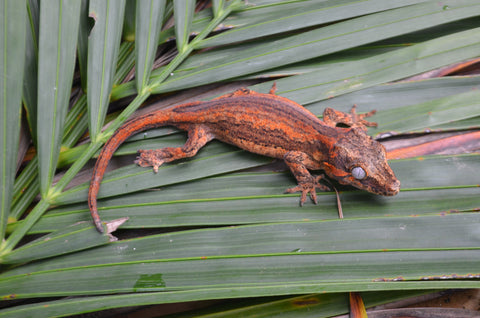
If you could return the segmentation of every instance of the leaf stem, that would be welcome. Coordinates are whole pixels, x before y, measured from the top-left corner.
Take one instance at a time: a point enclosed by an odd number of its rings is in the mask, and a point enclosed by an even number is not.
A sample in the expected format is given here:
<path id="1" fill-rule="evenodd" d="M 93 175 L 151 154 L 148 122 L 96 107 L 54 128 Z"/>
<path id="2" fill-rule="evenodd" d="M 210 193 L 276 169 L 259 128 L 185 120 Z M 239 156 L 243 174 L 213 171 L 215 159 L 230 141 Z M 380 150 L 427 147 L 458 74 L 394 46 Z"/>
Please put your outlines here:
<path id="1" fill-rule="evenodd" d="M 43 214 L 49 206 L 49 203 L 45 199 L 41 199 L 34 208 L 25 219 L 21 226 L 10 235 L 7 240 L 3 241 L 0 247 L 0 256 L 7 254 L 13 249 L 24 236 L 27 232 Z"/>

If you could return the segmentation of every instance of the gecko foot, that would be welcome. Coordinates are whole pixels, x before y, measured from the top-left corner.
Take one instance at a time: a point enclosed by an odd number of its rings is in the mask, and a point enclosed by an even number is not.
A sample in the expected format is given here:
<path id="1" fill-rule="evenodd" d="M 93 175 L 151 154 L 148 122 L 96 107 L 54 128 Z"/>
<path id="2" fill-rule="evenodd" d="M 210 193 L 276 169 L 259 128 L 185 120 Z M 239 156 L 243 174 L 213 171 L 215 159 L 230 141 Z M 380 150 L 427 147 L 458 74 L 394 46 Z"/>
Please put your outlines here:
<path id="1" fill-rule="evenodd" d="M 139 150 L 139 155 L 135 161 L 133 162 L 135 163 L 142 167 L 147 167 L 152 166 L 155 173 L 157 173 L 159 168 L 165 161 L 161 159 L 159 159 L 158 152 L 157 150 Z"/>
<path id="2" fill-rule="evenodd" d="M 358 127 L 367 132 L 367 127 L 376 127 L 377 123 L 365 120 L 365 118 L 373 115 L 377 112 L 374 110 L 364 114 L 356 114 L 356 105 L 353 105 L 349 113 L 340 112 L 335 110 L 331 108 L 326 108 L 323 115 L 324 117 L 324 122 L 328 125 L 332 127 L 336 127 L 340 124 L 345 125 L 349 127 Z"/>
<path id="3" fill-rule="evenodd" d="M 353 105 L 350 111 L 350 115 L 352 119 L 354 125 L 362 126 L 366 128 L 367 127 L 376 127 L 378 126 L 376 122 L 371 122 L 364 119 L 364 118 L 373 116 L 376 112 L 376 110 L 373 110 L 367 113 L 358 115 L 356 112 L 356 105 Z"/>
<path id="4" fill-rule="evenodd" d="M 301 182 L 295 187 L 287 189 L 284 193 L 290 193 L 301 192 L 300 205 L 302 207 L 306 200 L 307 194 L 309 194 L 312 201 L 316 204 L 318 203 L 317 199 L 316 188 L 325 191 L 329 191 L 330 189 L 329 187 L 319 183 L 319 182 L 325 175 L 320 175 L 318 176 L 311 176 L 311 179 L 305 182 Z"/>

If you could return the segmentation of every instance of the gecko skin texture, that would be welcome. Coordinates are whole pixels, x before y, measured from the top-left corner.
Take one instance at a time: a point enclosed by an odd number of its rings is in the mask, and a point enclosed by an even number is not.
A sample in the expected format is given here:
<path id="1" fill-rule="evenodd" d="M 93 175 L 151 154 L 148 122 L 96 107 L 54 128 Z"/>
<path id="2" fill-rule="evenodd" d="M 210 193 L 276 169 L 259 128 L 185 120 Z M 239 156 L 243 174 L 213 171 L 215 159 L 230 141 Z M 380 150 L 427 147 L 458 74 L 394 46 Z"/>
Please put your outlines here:
<path id="1" fill-rule="evenodd" d="M 307 195 L 317 204 L 316 189 L 330 190 L 319 182 L 325 175 L 312 176 L 308 170 L 323 170 L 327 176 L 345 185 L 350 185 L 375 194 L 390 196 L 399 193 L 400 183 L 387 163 L 385 147 L 366 134 L 367 126 L 377 126 L 363 118 L 373 115 L 374 111 L 357 116 L 354 106 L 350 113 L 339 112 L 329 108 L 325 109 L 323 121 L 298 104 L 288 99 L 275 95 L 275 84 L 268 94 L 259 93 L 243 88 L 210 101 L 186 103 L 163 110 L 159 110 L 130 120 L 117 130 L 107 142 L 100 153 L 95 166 L 88 194 L 88 203 L 95 225 L 99 232 L 103 232 L 103 226 L 97 210 L 97 194 L 107 166 L 115 151 L 127 138 L 139 132 L 160 126 L 173 126 L 188 132 L 188 139 L 182 147 L 175 148 L 169 147 L 156 150 L 139 150 L 139 156 L 135 162 L 142 167 L 152 166 L 155 173 L 163 163 L 183 158 L 192 157 L 208 142 L 215 139 L 234 145 L 250 152 L 284 160 L 297 180 L 298 186 L 286 190 L 287 193 L 301 192 L 300 204 L 304 205 Z"/>

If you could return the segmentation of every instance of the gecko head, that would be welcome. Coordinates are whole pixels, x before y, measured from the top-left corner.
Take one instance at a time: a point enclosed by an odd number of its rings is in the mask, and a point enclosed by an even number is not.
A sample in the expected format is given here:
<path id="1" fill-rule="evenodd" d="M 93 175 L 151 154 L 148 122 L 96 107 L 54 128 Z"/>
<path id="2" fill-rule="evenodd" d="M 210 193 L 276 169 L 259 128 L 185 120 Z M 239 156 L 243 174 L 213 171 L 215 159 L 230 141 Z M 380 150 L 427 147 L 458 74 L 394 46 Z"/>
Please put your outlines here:
<path id="1" fill-rule="evenodd" d="M 342 184 L 351 185 L 360 189 L 376 194 L 388 196 L 396 195 L 399 191 L 400 187 L 400 182 L 388 164 L 385 147 L 366 134 L 364 130 L 360 128 L 354 127 L 346 129 L 344 135 L 338 139 L 334 146 L 330 160 L 325 165 L 325 171 L 328 176 L 338 181 Z"/>

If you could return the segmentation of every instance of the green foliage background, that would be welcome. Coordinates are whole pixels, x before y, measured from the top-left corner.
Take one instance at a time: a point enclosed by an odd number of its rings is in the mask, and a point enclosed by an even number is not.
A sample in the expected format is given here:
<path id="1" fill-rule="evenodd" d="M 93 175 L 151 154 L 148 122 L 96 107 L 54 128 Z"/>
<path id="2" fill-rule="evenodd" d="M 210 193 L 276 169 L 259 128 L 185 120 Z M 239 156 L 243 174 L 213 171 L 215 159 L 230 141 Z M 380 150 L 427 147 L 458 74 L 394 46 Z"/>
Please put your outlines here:
<path id="1" fill-rule="evenodd" d="M 459 130 L 479 127 L 480 99 L 478 76 L 441 78 L 414 82 L 395 82 L 407 77 L 480 55 L 480 4 L 475 0 L 420 1 L 334 0 L 284 1 L 252 0 L 212 1 L 212 6 L 195 11 L 195 1 L 118 0 L 114 1 L 2 0 L 0 11 L 2 27 L 0 46 L 1 130 L 1 158 L 0 262 L 0 294 L 4 299 L 0 317 L 48 317 L 69 315 L 127 306 L 230 298 L 293 295 L 289 298 L 253 300 L 211 315 L 284 315 L 326 317 L 347 312 L 346 297 L 339 292 L 364 291 L 367 304 L 376 304 L 436 288 L 479 288 L 479 154 L 392 160 L 391 164 L 402 184 L 402 192 L 394 198 L 383 198 L 345 188 L 341 195 L 346 219 L 338 220 L 334 193 L 321 193 L 319 206 L 298 207 L 298 195 L 281 194 L 295 182 L 287 172 L 239 172 L 272 161 L 220 143 L 210 143 L 196 158 L 162 166 L 158 174 L 131 164 L 107 174 L 100 192 L 101 217 L 106 220 L 130 217 L 121 229 L 164 228 L 166 233 L 115 241 L 113 237 L 95 232 L 85 203 L 88 182 L 77 184 L 86 163 L 92 159 L 111 134 L 153 94 L 174 92 L 213 83 L 261 79 L 271 79 L 249 88 L 266 93 L 276 79 L 279 94 L 297 101 L 319 116 L 327 105 L 346 111 L 355 103 L 361 112 L 376 109 L 379 126 L 372 134 L 420 132 L 426 130 Z M 158 129 L 130 139 L 117 154 L 134 154 L 138 148 L 157 148 L 184 142 L 185 134 L 169 129 Z M 24 114 L 36 151 L 35 157 L 17 172 L 20 114 Z M 106 116 L 112 101 L 130 101 L 122 110 Z M 87 129 L 91 140 L 78 143 Z M 294 305 L 306 299 L 307 306 Z M 135 77 L 128 76 L 134 66 Z"/>

